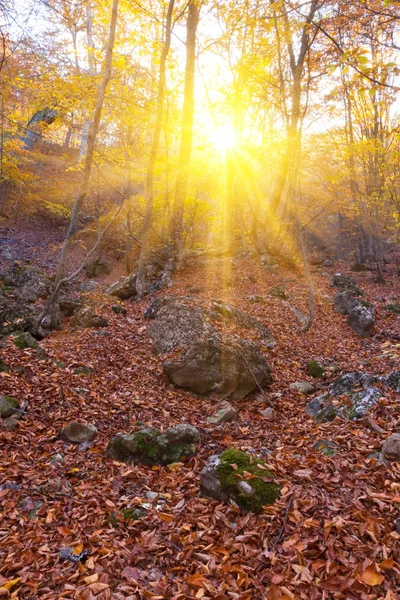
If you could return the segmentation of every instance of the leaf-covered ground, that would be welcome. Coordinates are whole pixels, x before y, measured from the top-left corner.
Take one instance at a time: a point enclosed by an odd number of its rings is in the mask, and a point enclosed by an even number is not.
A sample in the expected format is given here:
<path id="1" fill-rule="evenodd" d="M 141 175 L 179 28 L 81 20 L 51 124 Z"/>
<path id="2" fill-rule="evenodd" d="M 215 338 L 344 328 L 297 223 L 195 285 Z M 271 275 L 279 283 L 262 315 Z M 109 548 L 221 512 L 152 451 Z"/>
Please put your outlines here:
<path id="1" fill-rule="evenodd" d="M 371 273 L 360 273 L 356 278 L 370 300 L 377 302 L 377 331 L 372 339 L 362 340 L 348 328 L 344 317 L 335 314 L 327 296 L 332 296 L 328 275 L 314 273 L 317 295 L 316 321 L 308 335 L 302 335 L 290 307 L 281 300 L 266 296 L 271 286 L 284 282 L 295 306 L 306 311 L 306 289 L 301 278 L 289 272 L 270 272 L 245 259 L 230 264 L 225 258 L 181 273 L 168 294 L 186 295 L 196 285 L 197 295 L 227 299 L 269 325 L 278 343 L 274 350 L 266 350 L 275 382 L 265 394 L 275 413 L 270 421 L 260 414 L 267 406 L 254 396 L 234 404 L 240 411 L 238 422 L 217 427 L 206 424 L 217 400 L 209 398 L 199 399 L 168 384 L 146 333 L 148 323 L 142 316 L 149 301 L 126 303 L 128 315 L 113 315 L 110 298 L 90 295 L 90 302 L 111 322 L 108 330 L 72 330 L 67 326 L 40 343 L 50 358 L 39 360 L 35 350 L 18 350 L 9 340 L 2 350 L 2 359 L 11 369 L 0 374 L 0 393 L 12 395 L 28 405 L 17 432 L 0 431 L 0 598 L 39 599 L 200 599 L 306 599 L 393 600 L 400 597 L 400 536 L 394 527 L 400 504 L 400 462 L 381 466 L 367 455 L 379 449 L 385 436 L 373 432 L 364 421 L 341 421 L 319 425 L 304 412 L 309 399 L 289 389 L 289 383 L 309 379 L 305 366 L 310 359 L 319 358 L 338 364 L 338 373 L 356 370 L 384 374 L 400 368 L 399 317 L 383 310 L 382 296 L 399 295 L 398 277 L 393 273 L 381 287 L 371 283 Z M 284 490 L 280 501 L 259 516 L 241 514 L 237 509 L 199 496 L 199 474 L 209 456 L 229 447 L 262 454 Z M 124 465 L 106 458 L 106 442 L 118 431 L 129 432 L 137 421 L 162 428 L 186 421 L 198 427 L 202 436 L 198 454 L 187 463 L 158 468 Z M 85 420 L 95 424 L 99 432 L 92 447 L 82 452 L 58 439 L 59 430 L 70 420 Z M 385 389 L 384 398 L 370 414 L 388 435 L 400 427 L 399 397 Z M 68 546 L 91 552 L 85 562 L 60 561 L 58 552 Z M 144 518 L 125 522 L 119 511 L 145 502 L 149 505 Z M 321 439 L 335 440 L 339 449 L 331 459 L 312 448 Z M 250 302 L 245 296 L 265 295 L 265 303 Z M 51 456 L 63 453 L 65 461 L 52 464 Z M 328 382 L 338 374 L 329 373 Z"/>

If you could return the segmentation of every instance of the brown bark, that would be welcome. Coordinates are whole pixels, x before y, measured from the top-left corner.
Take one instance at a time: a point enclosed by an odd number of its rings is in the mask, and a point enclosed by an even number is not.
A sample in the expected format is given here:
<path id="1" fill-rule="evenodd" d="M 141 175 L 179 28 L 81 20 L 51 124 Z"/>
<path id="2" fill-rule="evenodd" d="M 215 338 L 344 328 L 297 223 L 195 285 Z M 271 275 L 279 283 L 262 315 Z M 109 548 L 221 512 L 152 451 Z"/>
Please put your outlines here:
<path id="1" fill-rule="evenodd" d="M 163 120 L 166 82 L 166 64 L 171 42 L 172 26 L 172 17 L 175 0 L 170 0 L 168 6 L 165 33 L 165 38 L 160 58 L 159 77 L 157 104 L 157 114 L 149 160 L 147 169 L 146 186 L 146 208 L 142 234 L 142 246 L 139 261 L 136 288 L 138 296 L 141 297 L 145 291 L 146 287 L 146 269 L 149 253 L 149 240 L 152 221 L 154 192 L 154 169 L 158 152 Z"/>
<path id="2" fill-rule="evenodd" d="M 175 188 L 175 194 L 172 214 L 171 235 L 172 250 L 174 263 L 179 262 L 179 255 L 181 254 L 183 242 L 183 234 L 182 230 L 184 209 L 186 197 L 193 136 L 194 106 L 195 72 L 196 44 L 196 36 L 199 19 L 200 7 L 196 0 L 190 0 L 188 8 L 186 47 L 186 57 L 185 80 L 183 113 L 178 171 Z"/>

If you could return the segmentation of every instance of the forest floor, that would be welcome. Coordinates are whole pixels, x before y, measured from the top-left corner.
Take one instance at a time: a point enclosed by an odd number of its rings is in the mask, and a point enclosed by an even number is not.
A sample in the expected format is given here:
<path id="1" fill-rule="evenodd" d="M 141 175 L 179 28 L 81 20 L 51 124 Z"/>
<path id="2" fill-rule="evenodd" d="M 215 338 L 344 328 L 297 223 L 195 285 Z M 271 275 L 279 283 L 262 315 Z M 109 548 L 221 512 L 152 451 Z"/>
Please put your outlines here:
<path id="1" fill-rule="evenodd" d="M 304 410 L 310 399 L 289 389 L 290 382 L 310 380 L 305 367 L 310 359 L 324 359 L 336 364 L 339 370 L 318 383 L 323 388 L 340 373 L 352 371 L 385 374 L 400 368 L 399 316 L 383 311 L 383 297 L 400 295 L 399 277 L 388 273 L 384 286 L 371 283 L 372 273 L 356 274 L 357 282 L 377 308 L 375 335 L 363 341 L 347 326 L 345 317 L 335 314 L 330 303 L 330 274 L 345 267 L 337 263 L 329 272 L 315 271 L 313 277 L 317 293 L 316 319 L 310 331 L 304 336 L 290 308 L 282 300 L 266 295 L 271 286 L 284 284 L 295 305 L 306 313 L 307 289 L 301 277 L 286 270 L 268 271 L 249 258 L 232 262 L 221 258 L 179 274 L 172 288 L 157 294 L 186 295 L 196 285 L 198 296 L 226 299 L 268 325 L 277 341 L 275 349 L 265 351 L 275 381 L 264 393 L 274 412 L 270 421 L 261 414 L 267 406 L 255 396 L 233 403 L 240 410 L 237 422 L 216 426 L 206 423 L 217 402 L 216 398 L 198 398 L 169 384 L 147 334 L 148 322 L 142 315 L 150 300 L 124 302 L 128 315 L 114 315 L 110 308 L 116 302 L 101 294 L 87 294 L 88 301 L 111 322 L 106 332 L 66 327 L 41 342 L 49 357 L 39 361 L 35 349 L 19 350 L 9 340 L 2 349 L 2 359 L 11 370 L 0 373 L 0 392 L 28 403 L 17 432 L 0 431 L 0 598 L 53 600 L 60 599 L 181 599 L 248 600 L 307 599 L 394 600 L 400 597 L 400 536 L 394 528 L 400 505 L 400 463 L 381 465 L 367 455 L 380 449 L 385 436 L 370 430 L 365 421 L 338 420 L 319 426 Z M 199 475 L 208 458 L 229 446 L 256 453 L 269 448 L 266 462 L 283 488 L 281 498 L 259 517 L 199 496 Z M 201 429 L 201 441 L 197 454 L 185 463 L 166 468 L 123 465 L 107 458 L 105 450 L 109 439 L 118 432 L 129 432 L 137 421 L 163 429 L 185 421 Z M 83 420 L 95 424 L 99 432 L 92 447 L 82 452 L 58 439 L 59 430 L 71 420 Z M 370 414 L 388 436 L 400 428 L 399 398 L 385 390 L 385 396 Z M 144 502 L 149 504 L 146 516 L 135 522 L 111 518 L 120 511 Z M 67 545 L 90 553 L 85 563 L 61 562 L 58 552 Z M 328 458 L 312 447 L 323 438 L 337 443 L 337 455 Z M 266 302 L 258 305 L 245 298 L 249 295 L 265 295 Z M 52 455 L 63 454 L 64 461 L 52 465 Z"/>

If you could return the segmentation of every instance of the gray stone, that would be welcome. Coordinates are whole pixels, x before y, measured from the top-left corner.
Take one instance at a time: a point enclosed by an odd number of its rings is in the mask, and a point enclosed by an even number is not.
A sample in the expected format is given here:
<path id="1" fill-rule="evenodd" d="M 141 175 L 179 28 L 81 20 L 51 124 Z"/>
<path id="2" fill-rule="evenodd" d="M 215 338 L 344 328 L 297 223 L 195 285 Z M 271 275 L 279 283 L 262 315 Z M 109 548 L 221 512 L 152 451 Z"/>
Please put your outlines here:
<path id="1" fill-rule="evenodd" d="M 166 465 L 176 462 L 180 462 L 193 455 L 196 449 L 196 445 L 200 440 L 200 435 L 197 429 L 187 423 L 168 428 L 163 434 L 160 430 L 151 427 L 145 428 L 130 434 L 124 434 L 120 433 L 110 440 L 107 449 L 107 454 L 109 457 L 122 462 L 135 463 L 149 465 Z"/>
<path id="2" fill-rule="evenodd" d="M 91 280 L 87 281 L 85 281 L 81 283 L 79 287 L 80 291 L 87 293 L 92 292 L 93 292 L 99 289 L 99 283 L 95 281 Z"/>
<path id="3" fill-rule="evenodd" d="M 236 421 L 238 416 L 237 411 L 229 402 L 225 401 L 219 404 L 215 413 L 207 419 L 207 423 L 218 425 L 228 422 Z"/>
<path id="4" fill-rule="evenodd" d="M 364 417 L 370 410 L 374 406 L 378 403 L 382 395 L 380 391 L 376 388 L 368 388 L 359 392 L 352 394 L 349 399 L 350 405 L 345 410 L 345 416 L 350 419 L 359 419 Z"/>
<path id="5" fill-rule="evenodd" d="M 344 274 L 339 273 L 335 273 L 331 279 L 331 286 L 336 288 L 342 291 L 350 290 L 355 291 L 359 291 L 356 280 L 351 276 Z"/>
<path id="6" fill-rule="evenodd" d="M 394 371 L 382 379 L 383 383 L 397 392 L 400 392 L 400 371 Z"/>
<path id="7" fill-rule="evenodd" d="M 342 411 L 331 403 L 328 394 L 327 394 L 314 398 L 307 406 L 306 410 L 309 415 L 315 418 L 318 423 L 323 423 L 333 421 L 337 416 L 342 417 Z"/>
<path id="8" fill-rule="evenodd" d="M 329 259 L 325 259 L 322 264 L 323 267 L 325 268 L 329 268 L 334 266 L 334 264 L 333 260 Z"/>
<path id="9" fill-rule="evenodd" d="M 349 308 L 347 322 L 355 332 L 363 338 L 369 337 L 372 335 L 375 322 L 375 308 L 371 305 L 364 305 L 360 300 Z"/>
<path id="10" fill-rule="evenodd" d="M 137 292 L 136 287 L 137 274 L 132 274 L 127 277 L 124 277 L 110 286 L 106 291 L 107 294 L 113 297 L 119 298 L 121 300 L 125 300 L 132 297 L 136 296 Z"/>
<path id="11" fill-rule="evenodd" d="M 312 393 L 315 392 L 315 386 L 309 382 L 305 381 L 303 382 L 297 382 L 290 384 L 290 389 L 307 395 Z"/>
<path id="12" fill-rule="evenodd" d="M 400 433 L 394 433 L 387 438 L 384 442 L 382 447 L 382 451 L 385 457 L 393 461 L 400 461 Z"/>
<path id="13" fill-rule="evenodd" d="M 264 418 L 268 419 L 272 419 L 274 416 L 274 412 L 272 408 L 270 407 L 269 407 L 265 409 L 260 413 Z"/>
<path id="14" fill-rule="evenodd" d="M 87 306 L 84 306 L 75 313 L 72 321 L 72 325 L 76 327 L 89 328 L 93 328 L 108 327 L 108 321 L 104 317 L 97 315 L 93 309 Z"/>
<path id="15" fill-rule="evenodd" d="M 329 387 L 329 393 L 334 396 L 337 396 L 352 393 L 355 387 L 362 387 L 360 388 L 370 387 L 374 385 L 378 382 L 379 378 L 378 376 L 367 374 L 360 372 L 353 372 L 349 373 L 346 373 L 337 378 Z"/>
<path id="16" fill-rule="evenodd" d="M 70 422 L 67 426 L 62 429 L 59 435 L 60 439 L 71 443 L 80 444 L 84 442 L 88 442 L 92 441 L 97 434 L 97 430 L 95 426 L 89 423 Z"/>
<path id="17" fill-rule="evenodd" d="M 57 454 L 52 455 L 50 459 L 50 465 L 55 466 L 53 465 L 62 464 L 64 461 L 64 456 L 61 454 L 57 453 Z"/>

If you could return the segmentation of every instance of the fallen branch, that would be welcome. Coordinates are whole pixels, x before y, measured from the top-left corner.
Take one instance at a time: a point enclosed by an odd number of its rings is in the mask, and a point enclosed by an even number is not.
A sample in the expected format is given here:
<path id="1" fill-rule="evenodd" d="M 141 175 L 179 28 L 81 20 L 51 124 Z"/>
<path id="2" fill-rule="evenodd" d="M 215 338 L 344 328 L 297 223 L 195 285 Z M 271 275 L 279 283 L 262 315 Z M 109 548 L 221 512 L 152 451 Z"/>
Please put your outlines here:
<path id="1" fill-rule="evenodd" d="M 369 416 L 365 417 L 365 422 L 370 429 L 379 435 L 387 435 L 387 432 L 383 429 Z"/>

